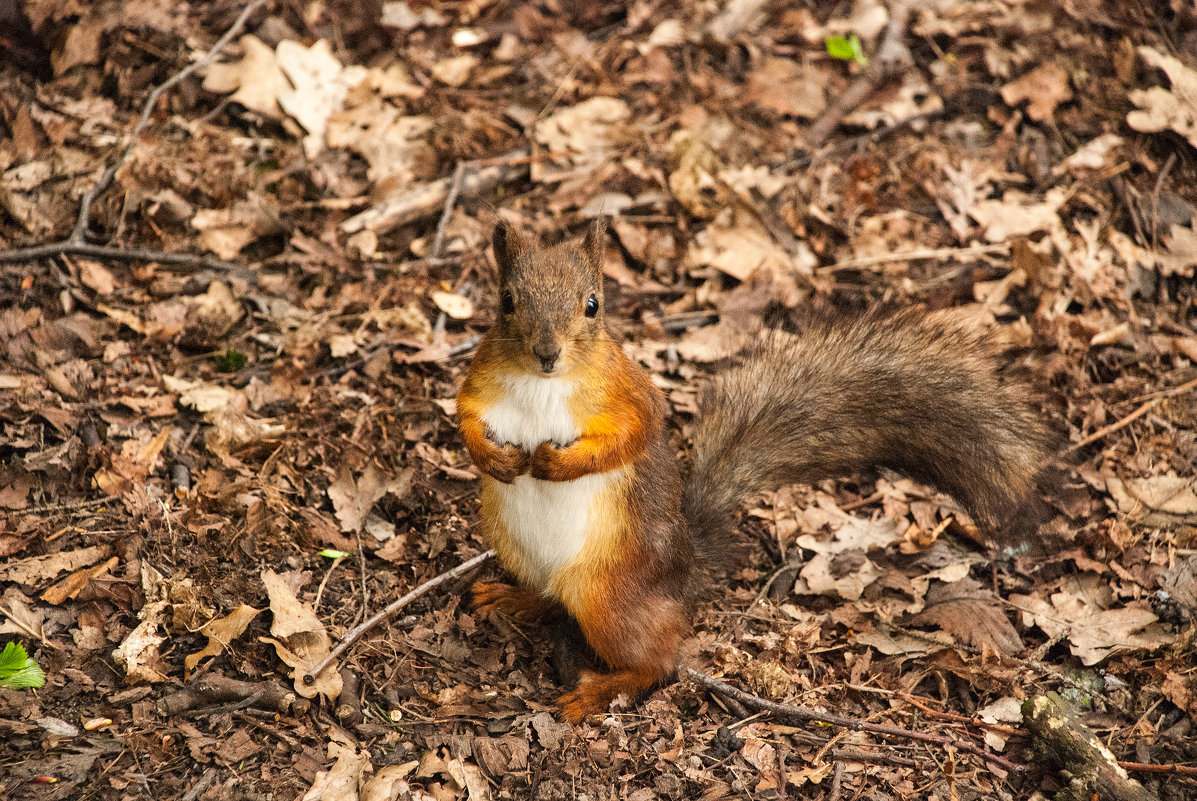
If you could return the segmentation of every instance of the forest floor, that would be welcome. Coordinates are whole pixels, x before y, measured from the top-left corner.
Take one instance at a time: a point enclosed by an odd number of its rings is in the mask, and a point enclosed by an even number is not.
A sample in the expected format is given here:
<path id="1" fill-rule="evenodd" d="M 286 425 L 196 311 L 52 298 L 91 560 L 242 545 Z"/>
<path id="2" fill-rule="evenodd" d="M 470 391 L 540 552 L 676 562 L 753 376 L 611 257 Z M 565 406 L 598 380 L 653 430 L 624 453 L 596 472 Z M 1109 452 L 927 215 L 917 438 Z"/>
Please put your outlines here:
<path id="1" fill-rule="evenodd" d="M 0 2 L 0 641 L 19 640 L 48 676 L 42 689 L 0 689 L 0 797 L 15 799 L 776 799 L 1024 798 L 1060 789 L 1063 774 L 1023 728 L 1022 702 L 1051 691 L 1143 784 L 1144 798 L 1197 798 L 1197 401 L 1197 17 L 1187 1 L 765 2 L 541 0 L 257 2 L 240 24 L 241 1 Z M 487 242 L 496 213 L 549 241 L 579 234 L 599 214 L 612 217 L 604 266 L 610 329 L 667 393 L 680 453 L 703 381 L 747 344 L 762 322 L 793 328 L 809 308 L 954 307 L 994 325 L 1059 439 L 1065 479 L 1049 498 L 1054 515 L 1031 550 L 991 547 L 947 496 L 888 471 L 761 495 L 744 510 L 745 563 L 699 611 L 683 663 L 750 695 L 715 691 L 688 676 L 578 727 L 559 722 L 551 630 L 472 612 L 466 588 L 495 565 L 439 584 L 353 644 L 313 686 L 299 677 L 368 615 L 485 550 L 476 532 L 478 476 L 454 431 L 455 393 L 478 339 L 496 315 L 496 273 Z M 759 712 L 756 698 L 899 729 L 892 737 Z"/>

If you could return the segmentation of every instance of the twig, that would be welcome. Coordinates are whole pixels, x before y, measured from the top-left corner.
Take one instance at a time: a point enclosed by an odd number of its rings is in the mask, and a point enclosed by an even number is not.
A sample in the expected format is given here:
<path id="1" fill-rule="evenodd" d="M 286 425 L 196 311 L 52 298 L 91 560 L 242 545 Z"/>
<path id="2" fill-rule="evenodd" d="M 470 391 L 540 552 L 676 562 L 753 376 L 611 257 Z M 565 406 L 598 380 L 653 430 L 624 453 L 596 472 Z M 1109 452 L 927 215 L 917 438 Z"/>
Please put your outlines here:
<path id="1" fill-rule="evenodd" d="M 888 253 L 875 256 L 848 259 L 818 268 L 815 272 L 822 274 L 845 270 L 876 266 L 895 262 L 933 259 L 941 260 L 996 253 L 1007 253 L 1011 246 L 1008 242 L 950 248 L 927 249 Z"/>
<path id="2" fill-rule="evenodd" d="M 855 80 L 808 128 L 806 139 L 809 146 L 816 149 L 821 147 L 843 118 L 874 92 L 879 85 L 912 60 L 909 51 L 902 40 L 911 9 L 911 0 L 900 0 L 892 5 L 889 22 L 875 56 Z"/>
<path id="3" fill-rule="evenodd" d="M 1065 449 L 1061 455 L 1067 455 L 1127 426 L 1150 411 L 1163 400 L 1169 396 L 1183 393 L 1197 387 L 1197 379 L 1193 379 L 1179 386 L 1167 391 L 1159 396 L 1143 404 L 1125 417 L 1094 432 Z"/>
<path id="4" fill-rule="evenodd" d="M 20 515 L 53 513 L 64 511 L 74 511 L 102 505 L 117 500 L 111 497 L 97 498 L 63 503 L 33 507 L 15 511 Z"/>
<path id="5" fill-rule="evenodd" d="M 828 793 L 828 801 L 839 801 L 842 797 L 842 782 L 845 769 L 845 765 L 843 761 L 837 759 L 834 764 L 832 779 Z"/>
<path id="6" fill-rule="evenodd" d="M 217 272 L 232 273 L 255 285 L 259 282 L 256 273 L 243 265 L 193 254 L 134 248 L 129 249 L 64 240 L 59 242 L 0 252 L 0 263 L 24 263 L 61 255 L 73 255 L 127 262 L 154 262 L 198 267 Z"/>
<path id="7" fill-rule="evenodd" d="M 927 706 L 916 698 L 905 693 L 898 693 L 898 697 L 916 707 L 931 717 L 986 729 L 1008 736 L 1026 735 L 1022 731 L 1014 727 L 996 724 L 954 713 L 938 711 Z"/>
<path id="8" fill-rule="evenodd" d="M 1171 152 L 1161 169 L 1153 188 L 1152 197 L 1151 242 L 1151 248 L 1154 252 L 1158 246 L 1157 228 L 1158 226 L 1158 204 L 1163 184 L 1168 174 L 1175 163 L 1177 157 L 1175 152 Z"/>
<path id="9" fill-rule="evenodd" d="M 735 699 L 746 706 L 771 713 L 780 717 L 806 723 L 821 723 L 840 727 L 855 731 L 864 731 L 894 737 L 954 747 L 963 752 L 973 754 L 1007 772 L 1020 773 L 1026 771 L 1026 767 L 965 741 L 950 737 L 909 730 L 894 726 L 869 722 L 816 711 L 808 708 L 779 704 L 756 696 L 692 669 L 686 669 L 684 674 L 706 688 Z"/>
<path id="10" fill-rule="evenodd" d="M 461 189 L 465 171 L 473 166 L 472 162 L 459 161 L 455 169 L 449 191 L 446 197 L 441 217 L 438 224 L 434 241 L 428 256 L 432 259 L 439 259 L 443 248 L 446 227 Z"/>
<path id="11" fill-rule="evenodd" d="M 171 88 L 196 71 L 210 64 L 215 58 L 241 31 L 250 15 L 263 6 L 268 0 L 252 0 L 243 10 L 233 24 L 204 56 L 169 78 L 153 90 L 144 105 L 140 119 L 128 136 L 123 149 L 94 186 L 82 198 L 76 223 L 68 241 L 77 244 L 83 243 L 90 210 L 95 198 L 110 186 L 116 173 L 126 160 L 134 147 L 138 137 L 147 124 L 155 106 L 162 95 Z"/>
<path id="12" fill-rule="evenodd" d="M 186 794 L 182 797 L 181 801 L 195 801 L 215 781 L 217 774 L 217 769 L 213 767 L 208 767 L 197 781 Z"/>
<path id="13" fill-rule="evenodd" d="M 405 224 L 430 216 L 443 207 L 454 182 L 453 176 L 410 187 L 351 217 L 341 224 L 341 230 L 351 234 L 363 230 L 385 233 Z M 528 149 L 522 148 L 495 159 L 472 162 L 476 168 L 462 177 L 459 192 L 470 196 L 477 195 L 498 185 L 510 181 L 523 174 L 523 167 L 531 161 L 549 157 L 530 157 Z"/>
<path id="14" fill-rule="evenodd" d="M 420 596 L 442 584 L 455 579 L 475 568 L 493 556 L 495 551 L 489 550 L 425 582 L 392 603 L 350 631 L 330 654 L 303 677 L 303 684 L 310 685 L 315 684 L 315 678 L 350 648 L 365 634 Z"/>
<path id="15" fill-rule="evenodd" d="M 1148 773 L 1176 775 L 1197 778 L 1197 767 L 1174 764 L 1155 764 L 1120 761 L 1116 762 L 1122 769 Z"/>

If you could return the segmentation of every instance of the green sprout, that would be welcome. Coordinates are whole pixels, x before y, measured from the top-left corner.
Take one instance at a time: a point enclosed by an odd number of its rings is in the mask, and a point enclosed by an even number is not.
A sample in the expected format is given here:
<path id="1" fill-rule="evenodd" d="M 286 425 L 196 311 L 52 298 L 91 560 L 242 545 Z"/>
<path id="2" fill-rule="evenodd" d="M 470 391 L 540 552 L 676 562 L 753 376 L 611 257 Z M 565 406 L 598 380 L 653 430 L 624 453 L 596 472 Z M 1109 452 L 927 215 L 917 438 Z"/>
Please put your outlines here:
<path id="1" fill-rule="evenodd" d="M 327 558 L 339 560 L 347 557 L 351 554 L 340 550 L 328 548 L 320 551 L 317 555 Z"/>
<path id="2" fill-rule="evenodd" d="M 218 369 L 223 372 L 235 372 L 243 368 L 248 360 L 246 355 L 230 347 L 225 353 L 216 353 L 215 358 L 216 364 Z"/>
<path id="3" fill-rule="evenodd" d="M 22 645 L 14 641 L 9 641 L 0 654 L 0 688 L 12 689 L 37 688 L 44 686 L 46 678 L 44 671 L 35 661 L 29 658 L 26 651 Z"/>
<path id="4" fill-rule="evenodd" d="M 868 59 L 864 54 L 860 37 L 854 33 L 847 37 L 831 36 L 826 39 L 826 51 L 834 58 L 846 61 L 852 61 L 862 67 L 867 65 Z"/>

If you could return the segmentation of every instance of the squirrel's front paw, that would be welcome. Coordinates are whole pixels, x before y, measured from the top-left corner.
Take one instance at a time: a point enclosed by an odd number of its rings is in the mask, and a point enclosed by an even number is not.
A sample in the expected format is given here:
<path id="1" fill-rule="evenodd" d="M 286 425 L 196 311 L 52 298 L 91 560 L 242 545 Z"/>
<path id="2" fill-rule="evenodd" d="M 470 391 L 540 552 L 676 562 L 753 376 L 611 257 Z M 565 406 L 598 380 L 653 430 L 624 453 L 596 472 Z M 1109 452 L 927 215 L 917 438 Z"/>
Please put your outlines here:
<path id="1" fill-rule="evenodd" d="M 560 450 L 554 443 L 546 441 L 541 443 L 536 449 L 530 460 L 530 475 L 534 478 L 544 480 L 562 480 Z"/>
<path id="2" fill-rule="evenodd" d="M 507 444 L 502 446 L 495 446 L 488 455 L 485 466 L 479 465 L 483 472 L 504 483 L 511 484 L 518 476 L 528 472 L 531 456 L 514 444 Z"/>

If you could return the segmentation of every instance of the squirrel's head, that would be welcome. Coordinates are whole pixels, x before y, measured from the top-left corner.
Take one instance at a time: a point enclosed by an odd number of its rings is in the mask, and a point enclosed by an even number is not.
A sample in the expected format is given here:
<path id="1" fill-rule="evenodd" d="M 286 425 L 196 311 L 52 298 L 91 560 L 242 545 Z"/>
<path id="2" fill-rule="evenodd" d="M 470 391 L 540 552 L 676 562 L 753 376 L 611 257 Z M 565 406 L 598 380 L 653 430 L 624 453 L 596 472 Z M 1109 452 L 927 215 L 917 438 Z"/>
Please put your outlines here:
<path id="1" fill-rule="evenodd" d="M 505 350 L 529 371 L 549 376 L 565 374 L 580 359 L 603 330 L 602 257 L 606 225 L 600 218 L 590 228 L 581 242 L 573 241 L 545 248 L 521 234 L 505 221 L 497 223 L 492 240 L 499 271 L 500 300 L 496 328 Z"/>

